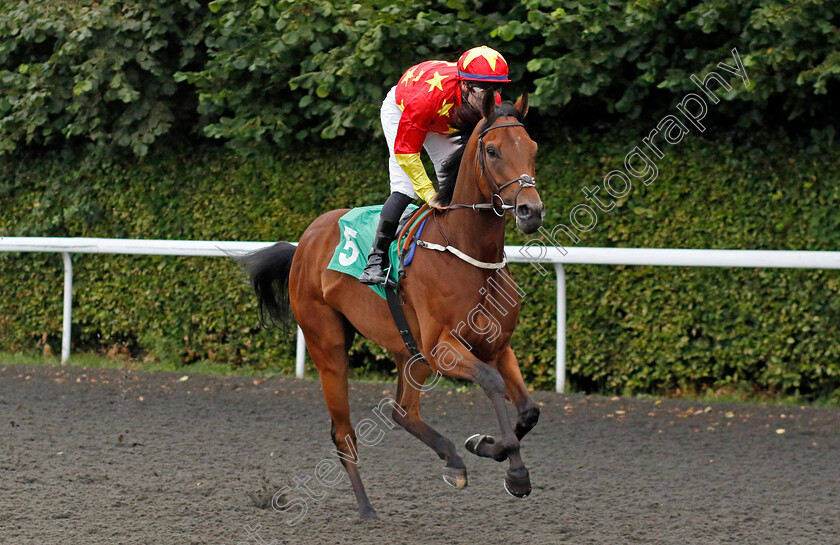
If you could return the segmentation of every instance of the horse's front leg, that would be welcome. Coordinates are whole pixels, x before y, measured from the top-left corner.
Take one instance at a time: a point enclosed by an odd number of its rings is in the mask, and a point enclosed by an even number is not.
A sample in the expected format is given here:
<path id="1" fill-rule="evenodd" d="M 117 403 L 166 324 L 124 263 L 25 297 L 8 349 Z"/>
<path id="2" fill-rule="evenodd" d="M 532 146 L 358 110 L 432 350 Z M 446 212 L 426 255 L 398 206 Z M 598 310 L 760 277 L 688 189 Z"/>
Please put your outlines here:
<path id="1" fill-rule="evenodd" d="M 479 456 L 491 458 L 497 461 L 508 459 L 510 463 L 505 480 L 505 489 L 513 496 L 524 497 L 530 494 L 531 488 L 528 471 L 521 458 L 519 440 L 508 417 L 505 402 L 506 383 L 501 374 L 491 366 L 479 360 L 470 353 L 461 354 L 461 358 L 451 369 L 439 369 L 444 375 L 470 380 L 478 384 L 489 398 L 498 418 L 501 433 L 499 441 L 484 435 L 475 435 L 466 440 L 465 446 L 467 450 Z M 458 346 L 456 339 L 445 339 L 449 346 Z"/>
<path id="2" fill-rule="evenodd" d="M 506 385 L 506 397 L 517 407 L 518 419 L 514 430 L 517 437 L 520 441 L 538 422 L 540 414 L 540 407 L 527 390 L 515 355 L 509 344 L 499 358 L 496 366 Z"/>

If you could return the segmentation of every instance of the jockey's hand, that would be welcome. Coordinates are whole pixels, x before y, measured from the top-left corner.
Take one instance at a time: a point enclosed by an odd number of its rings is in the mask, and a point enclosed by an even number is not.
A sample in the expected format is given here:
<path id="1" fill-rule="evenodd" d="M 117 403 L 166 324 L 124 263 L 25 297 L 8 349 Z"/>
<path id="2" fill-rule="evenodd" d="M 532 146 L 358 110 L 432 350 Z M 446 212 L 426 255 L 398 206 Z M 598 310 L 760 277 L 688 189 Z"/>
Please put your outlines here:
<path id="1" fill-rule="evenodd" d="M 428 204 L 431 208 L 440 210 L 444 210 L 448 207 L 440 203 L 438 193 L 436 193 L 429 199 Z"/>

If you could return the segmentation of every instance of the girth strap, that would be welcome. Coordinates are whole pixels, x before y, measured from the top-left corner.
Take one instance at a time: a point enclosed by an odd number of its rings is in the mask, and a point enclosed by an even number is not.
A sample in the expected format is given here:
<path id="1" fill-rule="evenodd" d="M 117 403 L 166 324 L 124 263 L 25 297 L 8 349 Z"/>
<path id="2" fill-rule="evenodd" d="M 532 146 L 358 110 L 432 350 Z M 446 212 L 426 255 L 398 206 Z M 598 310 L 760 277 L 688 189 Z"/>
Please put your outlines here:
<path id="1" fill-rule="evenodd" d="M 403 307 L 398 290 L 398 288 L 386 288 L 386 299 L 393 318 L 402 339 L 413 359 L 419 361 L 428 365 L 428 363 L 418 348 L 410 327 L 402 307 Z"/>

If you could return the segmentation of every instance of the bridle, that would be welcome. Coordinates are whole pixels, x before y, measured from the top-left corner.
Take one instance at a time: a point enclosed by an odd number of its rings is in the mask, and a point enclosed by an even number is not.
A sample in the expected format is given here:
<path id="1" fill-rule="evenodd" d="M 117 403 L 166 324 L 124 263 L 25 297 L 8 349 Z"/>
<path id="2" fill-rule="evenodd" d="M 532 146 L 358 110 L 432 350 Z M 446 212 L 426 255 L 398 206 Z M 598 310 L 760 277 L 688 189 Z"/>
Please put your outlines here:
<path id="1" fill-rule="evenodd" d="M 450 204 L 446 209 L 468 208 L 476 211 L 491 210 L 499 217 L 503 216 L 505 212 L 515 212 L 519 195 L 523 189 L 530 187 L 536 187 L 536 180 L 528 174 L 524 174 L 499 186 L 486 166 L 486 151 L 484 143 L 484 136 L 492 130 L 505 127 L 524 126 L 521 122 L 510 122 L 491 125 L 483 129 L 478 138 L 478 152 L 476 158 L 477 165 L 475 169 L 479 171 L 479 176 L 475 177 L 477 185 L 479 177 L 483 176 L 486 181 L 491 194 L 489 203 L 461 204 Z M 513 205 L 506 204 L 500 193 L 515 182 L 521 184 L 515 195 Z"/>
<path id="2" fill-rule="evenodd" d="M 505 212 L 512 212 L 516 209 L 516 205 L 519 195 L 524 188 L 537 186 L 535 179 L 529 175 L 524 174 L 499 186 L 486 166 L 486 153 L 483 137 L 492 130 L 505 127 L 524 126 L 520 121 L 491 125 L 483 129 L 478 138 L 478 150 L 476 160 L 476 173 L 475 180 L 477 186 L 479 178 L 483 176 L 491 193 L 490 203 L 460 204 L 451 204 L 445 207 L 445 210 L 459 209 L 471 209 L 476 212 L 491 210 L 499 217 L 504 216 Z M 506 266 L 507 260 L 504 253 L 500 262 L 485 262 L 475 259 L 451 245 L 437 220 L 437 209 L 431 216 L 445 242 L 445 246 L 417 239 L 417 245 L 427 249 L 443 252 L 447 251 L 464 261 L 482 269 L 497 270 Z M 513 205 L 506 204 L 501 195 L 501 191 L 517 182 L 521 184 L 515 196 Z"/>

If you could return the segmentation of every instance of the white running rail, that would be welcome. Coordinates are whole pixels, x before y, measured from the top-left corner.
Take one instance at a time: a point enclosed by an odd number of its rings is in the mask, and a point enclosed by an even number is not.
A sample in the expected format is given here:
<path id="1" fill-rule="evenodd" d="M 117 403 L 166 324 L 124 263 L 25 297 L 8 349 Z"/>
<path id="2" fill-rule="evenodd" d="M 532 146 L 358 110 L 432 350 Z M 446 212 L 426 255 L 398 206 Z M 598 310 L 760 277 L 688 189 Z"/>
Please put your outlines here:
<path id="1" fill-rule="evenodd" d="M 538 274 L 546 275 L 547 271 L 541 264 L 554 265 L 557 295 L 556 351 L 556 391 L 561 392 L 565 389 L 566 307 L 566 292 L 564 264 L 634 265 L 774 268 L 840 269 L 840 251 L 731 250 L 606 248 L 569 247 L 565 254 L 557 247 L 530 244 L 526 246 L 505 246 L 508 262 L 532 264 Z M 72 270 L 71 253 L 90 253 L 140 255 L 199 256 L 216 256 L 231 257 L 270 246 L 269 242 L 196 241 L 80 238 L 0 237 L 0 252 L 50 252 L 62 254 L 65 267 L 63 336 L 62 341 L 62 365 L 69 359 L 72 315 Z M 296 375 L 303 378 L 305 349 L 303 333 L 298 328 L 296 356 Z M 539 248 L 539 256 L 533 253 Z"/>

